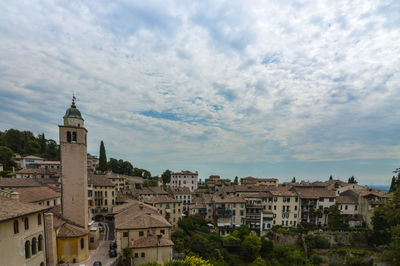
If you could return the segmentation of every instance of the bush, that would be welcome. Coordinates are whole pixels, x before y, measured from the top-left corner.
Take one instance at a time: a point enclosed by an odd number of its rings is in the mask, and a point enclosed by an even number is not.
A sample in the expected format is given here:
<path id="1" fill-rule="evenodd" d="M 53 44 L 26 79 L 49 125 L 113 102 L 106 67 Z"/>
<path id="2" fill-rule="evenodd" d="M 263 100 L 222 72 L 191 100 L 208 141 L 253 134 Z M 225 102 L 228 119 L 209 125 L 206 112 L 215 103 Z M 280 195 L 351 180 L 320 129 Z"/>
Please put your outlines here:
<path id="1" fill-rule="evenodd" d="M 318 256 L 320 255 L 314 254 L 310 257 L 310 259 L 311 263 L 315 265 L 318 265 L 322 263 L 323 261 L 322 257 Z"/>
<path id="2" fill-rule="evenodd" d="M 259 257 L 257 258 L 253 261 L 253 262 L 248 265 L 250 266 L 267 266 L 266 262 L 261 258 Z"/>
<path id="3" fill-rule="evenodd" d="M 352 256 L 346 256 L 346 265 L 349 266 L 360 266 L 362 265 L 361 261 L 357 258 Z"/>
<path id="4" fill-rule="evenodd" d="M 332 262 L 331 262 L 327 265 L 330 266 L 340 266 L 342 265 L 338 262 L 334 261 Z"/>
<path id="5" fill-rule="evenodd" d="M 321 249 L 328 249 L 330 246 L 329 240 L 324 237 L 319 235 L 307 235 L 305 239 L 307 246 L 308 251 L 312 251 L 311 250 L 316 248 Z"/>

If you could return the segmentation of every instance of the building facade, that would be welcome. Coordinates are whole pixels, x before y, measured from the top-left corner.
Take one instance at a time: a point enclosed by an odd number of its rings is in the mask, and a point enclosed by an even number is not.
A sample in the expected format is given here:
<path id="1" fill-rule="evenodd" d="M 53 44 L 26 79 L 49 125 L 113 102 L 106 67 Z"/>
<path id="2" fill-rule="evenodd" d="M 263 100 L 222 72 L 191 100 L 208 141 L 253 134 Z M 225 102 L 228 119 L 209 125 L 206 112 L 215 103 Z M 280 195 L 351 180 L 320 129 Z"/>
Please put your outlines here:
<path id="1" fill-rule="evenodd" d="M 175 187 L 188 187 L 190 190 L 192 192 L 197 189 L 198 185 L 198 172 L 184 171 L 180 171 L 182 172 L 175 172 L 171 173 L 171 179 L 169 184 L 167 184 L 168 186 Z"/>

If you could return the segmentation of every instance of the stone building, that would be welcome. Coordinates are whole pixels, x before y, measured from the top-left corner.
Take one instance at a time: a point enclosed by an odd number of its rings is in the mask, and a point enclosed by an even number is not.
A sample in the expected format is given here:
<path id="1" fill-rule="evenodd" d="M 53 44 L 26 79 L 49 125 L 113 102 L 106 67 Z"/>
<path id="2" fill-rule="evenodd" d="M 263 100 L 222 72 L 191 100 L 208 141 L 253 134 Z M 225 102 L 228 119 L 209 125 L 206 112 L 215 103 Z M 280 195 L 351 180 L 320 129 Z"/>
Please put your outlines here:
<path id="1" fill-rule="evenodd" d="M 248 177 L 244 177 L 246 178 L 241 178 L 240 183 L 245 186 L 252 185 L 259 186 L 257 185 L 270 186 L 278 186 L 278 179 L 274 178 L 260 178 Z"/>

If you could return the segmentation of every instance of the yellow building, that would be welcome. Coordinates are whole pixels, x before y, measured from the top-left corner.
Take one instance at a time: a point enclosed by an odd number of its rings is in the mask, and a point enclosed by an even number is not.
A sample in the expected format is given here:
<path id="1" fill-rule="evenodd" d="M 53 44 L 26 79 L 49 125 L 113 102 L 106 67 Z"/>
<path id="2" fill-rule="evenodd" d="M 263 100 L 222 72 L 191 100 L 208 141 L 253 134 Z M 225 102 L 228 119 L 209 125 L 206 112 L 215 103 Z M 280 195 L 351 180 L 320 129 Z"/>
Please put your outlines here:
<path id="1" fill-rule="evenodd" d="M 45 234 L 44 221 L 43 217 L 44 213 L 49 207 L 40 205 L 20 202 L 18 198 L 18 193 L 10 192 L 0 191 L 0 264 L 3 266 L 28 265 L 37 266 L 42 266 L 46 265 L 45 246 Z"/>
<path id="2" fill-rule="evenodd" d="M 279 186 L 274 190 L 269 191 L 272 195 L 272 197 L 268 199 L 267 206 L 267 210 L 273 212 L 273 218 L 272 225 L 279 225 L 283 227 L 295 227 L 298 225 L 300 218 L 300 202 L 299 197 L 296 192 L 288 190 L 288 187 Z"/>
<path id="3" fill-rule="evenodd" d="M 172 224 L 173 228 L 177 228 L 178 226 L 178 222 L 181 220 L 183 211 L 183 205 L 180 200 L 172 198 L 173 197 L 167 196 L 157 196 L 147 199 L 145 199 L 144 202 L 157 208 L 160 215 L 162 215 L 168 222 Z"/>

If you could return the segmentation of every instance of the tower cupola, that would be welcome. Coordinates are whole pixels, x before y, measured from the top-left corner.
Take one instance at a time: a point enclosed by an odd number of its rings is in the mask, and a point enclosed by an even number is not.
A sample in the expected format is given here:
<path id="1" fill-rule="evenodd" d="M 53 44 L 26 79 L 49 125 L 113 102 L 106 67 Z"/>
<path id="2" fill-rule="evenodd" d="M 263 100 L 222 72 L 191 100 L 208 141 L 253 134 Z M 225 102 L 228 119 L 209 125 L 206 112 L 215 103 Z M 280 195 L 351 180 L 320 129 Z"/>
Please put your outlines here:
<path id="1" fill-rule="evenodd" d="M 84 125 L 84 120 L 81 115 L 80 111 L 76 108 L 76 104 L 75 103 L 76 98 L 74 95 L 72 98 L 72 102 L 71 107 L 67 109 L 65 114 L 63 118 L 64 118 L 64 125 L 72 126 L 83 127 Z"/>

